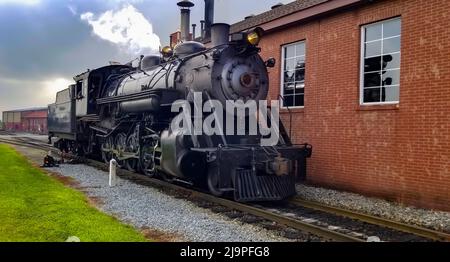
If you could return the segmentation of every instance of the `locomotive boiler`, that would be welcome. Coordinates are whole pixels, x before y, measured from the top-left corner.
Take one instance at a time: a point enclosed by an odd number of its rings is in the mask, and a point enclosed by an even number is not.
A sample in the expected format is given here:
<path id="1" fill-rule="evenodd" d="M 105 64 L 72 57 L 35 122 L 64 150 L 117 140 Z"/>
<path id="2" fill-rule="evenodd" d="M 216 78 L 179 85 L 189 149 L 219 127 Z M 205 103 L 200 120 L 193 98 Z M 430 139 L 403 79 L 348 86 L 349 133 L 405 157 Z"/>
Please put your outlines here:
<path id="1" fill-rule="evenodd" d="M 64 151 L 69 151 L 80 155 L 97 157 L 108 163 L 113 157 L 121 166 L 131 171 L 141 172 L 147 176 L 204 187 L 216 196 L 231 196 L 234 200 L 243 202 L 281 200 L 295 194 L 295 183 L 306 176 L 306 158 L 311 157 L 311 145 L 293 145 L 281 121 L 268 118 L 265 125 L 277 127 L 277 142 L 268 146 L 263 144 L 264 135 L 250 131 L 249 122 L 262 120 L 247 111 L 239 115 L 237 110 L 225 110 L 227 104 L 239 101 L 243 103 L 265 101 L 268 95 L 269 83 L 267 68 L 275 65 L 275 59 L 264 61 L 259 54 L 258 43 L 263 31 L 256 29 L 250 32 L 235 33 L 230 36 L 230 26 L 226 24 L 212 24 L 211 36 L 207 48 L 203 43 L 192 41 L 182 42 L 172 49 L 166 46 L 159 55 L 142 57 L 137 68 L 130 65 L 112 65 L 89 71 L 74 77 L 74 84 L 57 94 L 56 103 L 49 106 L 49 136 L 58 138 L 55 145 Z M 201 122 L 212 118 L 212 126 L 217 132 L 213 134 L 185 132 L 186 123 Z M 241 132 L 229 133 L 224 131 L 231 125 L 236 126 L 239 121 L 245 124 Z M 196 98 L 201 98 L 201 104 L 196 103 Z M 270 113 L 274 108 L 265 108 Z M 203 111 L 204 106 L 211 110 Z M 174 107 L 183 109 L 173 111 Z"/>

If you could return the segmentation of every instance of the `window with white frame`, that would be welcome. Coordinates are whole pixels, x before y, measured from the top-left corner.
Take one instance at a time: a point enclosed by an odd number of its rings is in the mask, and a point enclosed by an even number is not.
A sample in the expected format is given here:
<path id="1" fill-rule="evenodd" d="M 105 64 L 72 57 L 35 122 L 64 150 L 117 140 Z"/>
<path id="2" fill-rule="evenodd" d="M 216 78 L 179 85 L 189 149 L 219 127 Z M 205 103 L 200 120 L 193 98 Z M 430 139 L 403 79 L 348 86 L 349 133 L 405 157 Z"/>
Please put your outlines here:
<path id="1" fill-rule="evenodd" d="M 304 107 L 305 74 L 305 42 L 303 41 L 292 44 L 286 45 L 282 47 L 282 66 L 281 87 L 282 103 L 283 107 Z"/>
<path id="2" fill-rule="evenodd" d="M 377 104 L 398 103 L 400 94 L 400 75 L 401 53 L 401 18 L 397 18 L 367 25 L 362 27 L 361 81 L 361 104 Z"/>

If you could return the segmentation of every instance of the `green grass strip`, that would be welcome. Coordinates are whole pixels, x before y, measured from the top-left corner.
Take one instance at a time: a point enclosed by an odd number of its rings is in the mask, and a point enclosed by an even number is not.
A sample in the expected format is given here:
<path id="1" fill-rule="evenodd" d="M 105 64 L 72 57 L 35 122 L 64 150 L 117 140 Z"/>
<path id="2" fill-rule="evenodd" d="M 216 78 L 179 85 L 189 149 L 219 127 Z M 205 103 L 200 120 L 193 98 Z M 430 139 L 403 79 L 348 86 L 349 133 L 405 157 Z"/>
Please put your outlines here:
<path id="1" fill-rule="evenodd" d="M 0 242 L 61 242 L 72 236 L 77 236 L 83 242 L 127 242 L 146 241 L 145 237 L 132 227 L 121 223 L 116 219 L 103 213 L 88 204 L 87 198 L 82 193 L 67 187 L 55 179 L 49 176 L 39 169 L 31 165 L 26 159 L 11 148 L 5 145 L 0 145 Z"/>

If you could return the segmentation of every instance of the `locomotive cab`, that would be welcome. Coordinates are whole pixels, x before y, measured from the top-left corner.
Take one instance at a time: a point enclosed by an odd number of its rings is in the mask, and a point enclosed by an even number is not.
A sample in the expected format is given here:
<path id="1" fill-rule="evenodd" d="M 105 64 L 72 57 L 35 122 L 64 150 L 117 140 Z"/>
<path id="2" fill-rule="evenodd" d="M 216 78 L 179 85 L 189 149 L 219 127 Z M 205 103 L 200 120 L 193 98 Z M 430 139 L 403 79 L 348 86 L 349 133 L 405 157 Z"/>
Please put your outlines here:
<path id="1" fill-rule="evenodd" d="M 87 86 L 87 79 L 82 78 L 76 80 L 75 90 L 76 108 L 76 115 L 77 117 L 81 117 L 87 115 L 87 103 L 88 97 Z"/>
<path id="2" fill-rule="evenodd" d="M 91 115 L 98 115 L 97 99 L 107 95 L 116 95 L 117 87 L 111 91 L 108 87 L 115 87 L 111 84 L 115 77 L 132 72 L 136 69 L 126 65 L 111 65 L 83 73 L 74 77 L 75 83 L 76 115 L 78 117 L 85 117 Z M 113 94 L 105 94 L 109 92 Z"/>

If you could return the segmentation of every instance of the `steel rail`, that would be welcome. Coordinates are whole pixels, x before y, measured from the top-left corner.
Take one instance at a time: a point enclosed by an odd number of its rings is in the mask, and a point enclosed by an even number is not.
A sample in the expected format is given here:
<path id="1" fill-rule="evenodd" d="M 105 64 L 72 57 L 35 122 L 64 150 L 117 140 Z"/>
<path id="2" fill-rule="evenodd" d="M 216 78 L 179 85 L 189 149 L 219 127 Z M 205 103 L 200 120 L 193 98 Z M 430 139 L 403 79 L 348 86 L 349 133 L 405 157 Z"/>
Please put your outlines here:
<path id="1" fill-rule="evenodd" d="M 56 148 L 51 146 L 41 145 L 36 143 L 21 141 L 16 141 L 10 140 L 0 139 L 0 143 L 16 145 L 17 146 L 22 146 L 29 147 L 41 150 L 45 150 L 44 149 L 48 151 L 50 150 L 54 152 L 60 152 L 60 150 Z"/>
<path id="2" fill-rule="evenodd" d="M 236 202 L 231 201 L 226 199 L 218 198 L 207 194 L 201 193 L 200 198 L 243 212 L 275 222 L 301 231 L 310 233 L 321 237 L 339 242 L 365 242 L 364 240 L 357 238 L 344 234 L 321 227 L 304 222 L 299 220 L 286 217 L 269 211 L 244 204 Z M 196 192 L 193 194 L 197 195 L 200 194 Z"/>
<path id="3" fill-rule="evenodd" d="M 221 198 L 177 185 L 153 178 L 148 177 L 129 171 L 120 169 L 117 174 L 122 177 L 126 176 L 134 179 L 144 181 L 155 187 L 174 190 L 178 192 L 186 193 L 190 198 L 199 199 L 245 213 L 249 214 L 274 222 L 305 232 L 324 238 L 324 239 L 339 242 L 365 242 L 365 240 L 314 225 L 295 219 L 283 216 L 263 209 Z M 0 143 L 5 143 L 14 145 L 30 147 L 46 151 L 48 147 L 25 142 L 13 141 L 4 139 L 0 139 Z M 109 170 L 106 164 L 95 160 L 87 159 L 85 164 L 104 170 Z"/>
<path id="4" fill-rule="evenodd" d="M 211 202 L 260 217 L 303 231 L 305 231 L 319 236 L 337 241 L 363 241 L 363 240 L 316 226 L 294 219 L 286 217 L 258 208 L 221 198 L 182 187 L 163 181 L 143 176 L 138 179 L 145 179 L 155 185 L 160 187 L 164 187 L 184 192 L 205 200 Z M 289 201 L 292 204 L 357 220 L 383 227 L 390 228 L 394 230 L 408 233 L 437 241 L 441 241 L 450 242 L 450 234 L 439 231 L 400 222 L 341 208 L 335 207 L 320 203 L 311 201 L 307 201 L 299 198 L 295 198 Z M 50 146 L 40 145 L 28 142 L 3 139 L 0 138 L 0 142 L 12 144 L 20 146 L 27 146 L 39 149 L 50 149 Z M 103 165 L 105 170 L 108 167 L 103 163 L 88 159 L 87 163 L 96 166 Z M 120 170 L 120 172 L 127 172 L 136 176 L 136 174 L 125 170 Z M 55 147 L 54 150 L 60 152 Z"/>
<path id="5" fill-rule="evenodd" d="M 58 149 L 51 146 L 48 146 L 40 145 L 36 143 L 22 141 L 12 140 L 1 138 L 0 139 L 0 143 L 16 145 L 17 146 L 24 146 L 42 150 L 46 149 L 45 150 L 59 151 Z"/>
<path id="6" fill-rule="evenodd" d="M 359 212 L 331 206 L 317 202 L 304 200 L 299 198 L 295 198 L 289 201 L 295 205 L 341 216 L 345 217 L 388 228 L 394 229 L 394 230 L 408 233 L 430 239 L 437 241 L 441 241 L 450 242 L 450 234 L 422 227 L 404 223 L 367 214 Z"/>

